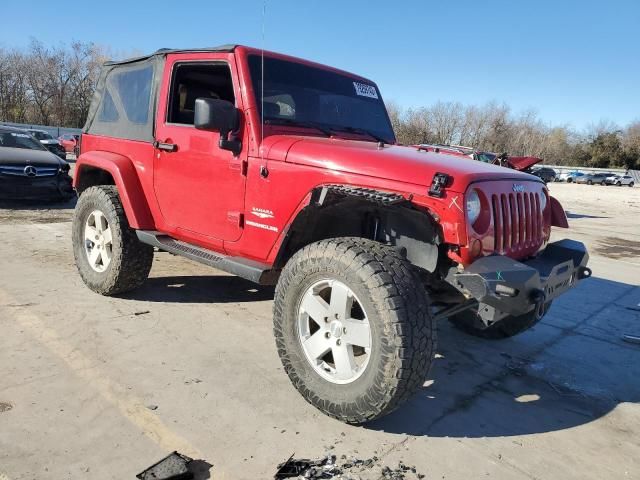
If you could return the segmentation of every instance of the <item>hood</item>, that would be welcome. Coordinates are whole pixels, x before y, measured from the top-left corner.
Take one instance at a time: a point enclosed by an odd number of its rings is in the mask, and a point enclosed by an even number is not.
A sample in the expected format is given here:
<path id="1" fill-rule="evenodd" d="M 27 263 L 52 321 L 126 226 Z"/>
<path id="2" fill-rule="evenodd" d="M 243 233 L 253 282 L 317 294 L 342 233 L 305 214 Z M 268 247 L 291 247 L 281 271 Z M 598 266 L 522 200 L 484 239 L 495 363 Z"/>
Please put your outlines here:
<path id="1" fill-rule="evenodd" d="M 509 156 L 508 161 L 512 167 L 517 170 L 523 171 L 529 168 L 534 165 L 543 161 L 543 159 L 537 157 L 529 156 Z"/>
<path id="2" fill-rule="evenodd" d="M 4 147 L 0 147 L 0 165 L 15 166 L 24 166 L 28 165 L 41 166 L 61 166 L 63 163 L 59 157 L 47 150 L 39 150 Z"/>
<path id="3" fill-rule="evenodd" d="M 393 180 L 404 183 L 430 187 L 435 172 L 447 173 L 453 177 L 453 183 L 447 188 L 453 191 L 464 192 L 469 184 L 475 181 L 504 179 L 524 181 L 541 181 L 537 177 L 507 168 L 470 160 L 468 158 L 440 153 L 418 151 L 415 147 L 388 145 L 380 148 L 376 142 L 318 137 L 306 137 L 275 135 L 266 138 L 263 147 L 266 155 L 272 159 L 371 177 Z"/>

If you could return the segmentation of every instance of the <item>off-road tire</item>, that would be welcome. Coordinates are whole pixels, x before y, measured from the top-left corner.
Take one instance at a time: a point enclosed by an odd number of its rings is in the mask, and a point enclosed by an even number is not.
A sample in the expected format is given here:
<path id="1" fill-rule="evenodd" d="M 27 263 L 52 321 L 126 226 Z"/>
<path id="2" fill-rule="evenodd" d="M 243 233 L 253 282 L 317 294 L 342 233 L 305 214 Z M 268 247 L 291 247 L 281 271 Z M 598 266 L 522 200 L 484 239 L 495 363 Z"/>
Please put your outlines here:
<path id="1" fill-rule="evenodd" d="M 106 296 L 114 295 L 133 290 L 142 285 L 147 278 L 151 268 L 153 259 L 153 247 L 142 243 L 138 240 L 134 229 L 130 228 L 115 185 L 89 187 L 81 194 L 75 209 L 72 227 L 73 250 L 76 264 L 81 277 L 86 285 L 93 291 Z M 84 229 L 87 218 L 93 210 L 99 210 L 104 214 L 111 228 L 113 238 L 112 259 L 105 272 L 97 272 L 90 266 L 84 247 Z"/>
<path id="2" fill-rule="evenodd" d="M 347 423 L 358 424 L 373 420 L 388 414 L 409 398 L 423 383 L 432 363 L 436 342 L 436 331 L 427 293 L 412 267 L 396 249 L 370 240 L 350 237 L 320 241 L 309 245 L 296 253 L 288 262 L 283 270 L 276 288 L 274 306 L 274 332 L 277 349 L 285 370 L 294 386 L 307 401 L 326 414 Z M 297 329 L 298 309 L 303 293 L 319 279 L 334 279 L 344 283 L 354 292 L 367 312 L 371 328 L 372 348 L 368 364 L 361 376 L 349 384 L 336 384 L 322 378 L 311 366 L 302 349 Z"/>
<path id="3" fill-rule="evenodd" d="M 542 316 L 537 316 L 535 310 L 519 316 L 509 316 L 487 327 L 478 316 L 477 309 L 470 309 L 449 317 L 448 320 L 461 330 L 470 335 L 486 339 L 496 340 L 508 338 L 521 333 L 529 329 L 538 323 L 550 309 L 552 302 L 551 300 L 544 305 L 544 311 Z"/>

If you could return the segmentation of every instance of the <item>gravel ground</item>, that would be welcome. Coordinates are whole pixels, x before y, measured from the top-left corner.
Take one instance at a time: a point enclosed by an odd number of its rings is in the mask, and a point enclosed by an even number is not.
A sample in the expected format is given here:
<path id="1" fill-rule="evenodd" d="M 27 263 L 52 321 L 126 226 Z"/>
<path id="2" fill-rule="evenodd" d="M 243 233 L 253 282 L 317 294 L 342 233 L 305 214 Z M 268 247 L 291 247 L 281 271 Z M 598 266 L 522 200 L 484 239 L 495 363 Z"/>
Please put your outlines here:
<path id="1" fill-rule="evenodd" d="M 640 188 L 553 184 L 549 187 L 569 213 L 570 231 L 556 230 L 554 238 L 577 238 L 589 246 L 594 277 L 555 302 L 548 316 L 534 329 L 510 340 L 490 342 L 464 336 L 445 322 L 440 323 L 438 356 L 423 389 L 403 408 L 380 421 L 360 427 L 347 426 L 316 412 L 290 385 L 276 355 L 271 332 L 271 311 L 273 291 L 164 253 L 156 255 L 150 279 L 141 290 L 119 298 L 105 298 L 87 291 L 76 273 L 70 246 L 70 221 L 73 205 L 2 205 L 0 215 L 0 479 L 129 479 L 174 450 L 207 462 L 197 478 L 234 479 L 272 479 L 278 465 L 290 457 L 318 459 L 334 454 L 339 462 L 372 459 L 354 478 L 380 479 L 400 465 L 410 466 L 427 479 L 640 479 L 640 346 L 623 340 L 623 334 L 640 335 Z"/>

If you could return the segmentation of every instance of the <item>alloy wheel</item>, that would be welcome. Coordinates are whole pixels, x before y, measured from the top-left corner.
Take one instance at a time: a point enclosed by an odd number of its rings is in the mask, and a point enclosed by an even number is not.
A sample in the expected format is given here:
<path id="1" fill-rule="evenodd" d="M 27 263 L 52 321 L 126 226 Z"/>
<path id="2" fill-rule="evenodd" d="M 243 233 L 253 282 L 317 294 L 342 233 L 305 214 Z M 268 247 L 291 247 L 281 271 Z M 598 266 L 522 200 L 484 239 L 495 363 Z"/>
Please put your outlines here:
<path id="1" fill-rule="evenodd" d="M 113 240 L 111 228 L 104 214 L 98 210 L 94 210 L 89 215 L 85 223 L 84 235 L 85 245 L 85 251 L 90 266 L 97 272 L 101 273 L 105 271 L 111 262 L 113 249 Z"/>
<path id="2" fill-rule="evenodd" d="M 298 333 L 303 352 L 313 369 L 322 377 L 332 383 L 341 384 L 351 383 L 361 376 L 366 369 L 371 353 L 372 339 L 370 323 L 362 304 L 351 289 L 339 280 L 326 279 L 315 283 L 303 294 L 298 310 Z"/>

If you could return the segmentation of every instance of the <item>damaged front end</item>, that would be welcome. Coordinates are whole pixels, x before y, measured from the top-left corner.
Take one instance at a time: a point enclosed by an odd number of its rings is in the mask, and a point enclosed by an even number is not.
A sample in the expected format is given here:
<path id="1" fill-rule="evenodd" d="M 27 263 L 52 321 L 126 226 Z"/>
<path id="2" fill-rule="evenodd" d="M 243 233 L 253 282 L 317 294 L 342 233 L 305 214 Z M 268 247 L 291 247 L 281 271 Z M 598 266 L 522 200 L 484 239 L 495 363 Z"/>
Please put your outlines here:
<path id="1" fill-rule="evenodd" d="M 576 286 L 582 280 L 591 276 L 591 271 L 587 266 L 589 256 L 584 245 L 580 242 L 569 240 L 563 240 L 549 244 L 536 257 L 521 262 L 505 256 L 493 255 L 480 258 L 463 270 L 450 275 L 447 280 L 469 300 L 464 306 L 469 307 L 477 305 L 478 316 L 487 327 L 509 316 L 519 316 L 535 310 L 536 318 L 541 318 L 546 312 L 545 306 L 554 299 Z"/>

